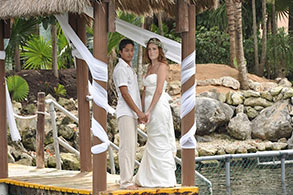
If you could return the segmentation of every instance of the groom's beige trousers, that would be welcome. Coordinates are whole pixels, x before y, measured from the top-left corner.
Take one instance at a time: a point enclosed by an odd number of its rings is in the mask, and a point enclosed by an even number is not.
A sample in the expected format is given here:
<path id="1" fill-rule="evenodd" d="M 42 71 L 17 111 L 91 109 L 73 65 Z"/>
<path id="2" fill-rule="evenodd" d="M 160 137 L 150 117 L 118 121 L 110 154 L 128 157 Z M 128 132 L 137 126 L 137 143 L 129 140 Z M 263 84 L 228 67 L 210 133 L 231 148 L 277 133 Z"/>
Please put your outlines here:
<path id="1" fill-rule="evenodd" d="M 129 116 L 122 116 L 118 118 L 119 140 L 119 156 L 120 178 L 120 188 L 126 188 L 129 186 L 133 185 L 133 178 L 135 159 L 136 155 L 137 133 L 137 119 L 134 118 Z"/>

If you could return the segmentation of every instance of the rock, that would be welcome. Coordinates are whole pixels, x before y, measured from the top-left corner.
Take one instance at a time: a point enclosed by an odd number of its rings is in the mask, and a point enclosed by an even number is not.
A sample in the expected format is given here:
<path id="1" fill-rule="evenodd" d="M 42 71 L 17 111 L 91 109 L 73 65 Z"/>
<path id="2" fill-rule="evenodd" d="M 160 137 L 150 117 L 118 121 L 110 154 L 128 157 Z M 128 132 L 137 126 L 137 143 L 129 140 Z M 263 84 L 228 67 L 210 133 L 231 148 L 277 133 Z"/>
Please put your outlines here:
<path id="1" fill-rule="evenodd" d="M 35 129 L 31 130 L 33 129 L 29 129 L 26 131 L 22 131 L 21 134 L 22 132 L 21 138 L 22 136 L 22 141 L 23 145 L 27 150 L 31 151 L 35 151 L 36 145 L 36 131 Z"/>
<path id="2" fill-rule="evenodd" d="M 274 104 L 273 106 L 266 108 L 260 112 L 260 113 L 252 122 L 252 137 L 255 138 L 259 138 L 265 140 L 277 141 L 278 140 L 283 137 L 288 138 L 291 134 L 293 130 L 293 128 L 291 125 L 291 119 L 288 108 L 289 106 L 289 100 L 285 100 Z"/>
<path id="3" fill-rule="evenodd" d="M 265 108 L 261 106 L 256 106 L 255 105 L 254 110 L 259 111 L 263 110 Z M 258 113 L 257 112 L 257 114 L 258 114 Z"/>
<path id="4" fill-rule="evenodd" d="M 277 142 L 278 143 L 274 143 L 272 149 L 273 150 L 277 150 L 278 151 L 279 150 L 286 149 L 288 145 L 287 143 L 283 143 Z"/>
<path id="5" fill-rule="evenodd" d="M 250 83 L 249 81 L 249 88 L 253 90 L 258 92 L 263 91 L 263 87 L 260 83 L 251 81 Z"/>
<path id="6" fill-rule="evenodd" d="M 181 82 L 179 81 L 173 81 L 169 83 L 169 88 L 168 93 L 171 95 L 179 95 L 181 92 Z"/>
<path id="7" fill-rule="evenodd" d="M 74 135 L 74 129 L 73 129 L 66 125 L 62 125 L 58 127 L 58 136 L 61 136 L 67 140 L 71 140 L 71 139 Z"/>
<path id="8" fill-rule="evenodd" d="M 241 104 L 237 106 L 235 110 L 237 115 L 239 113 L 244 113 L 244 109 L 245 109 L 243 105 Z"/>
<path id="9" fill-rule="evenodd" d="M 288 149 L 293 149 L 293 131 L 292 134 L 290 138 L 289 138 L 287 142 L 288 146 Z"/>
<path id="10" fill-rule="evenodd" d="M 284 87 L 292 87 L 292 83 L 286 78 L 283 78 L 279 80 L 278 85 Z"/>
<path id="11" fill-rule="evenodd" d="M 210 147 L 197 147 L 197 149 L 199 156 L 212 156 L 216 154 L 217 150 L 216 148 Z"/>
<path id="12" fill-rule="evenodd" d="M 244 105 L 247 106 L 252 106 L 252 107 L 256 106 L 260 106 L 267 107 L 272 105 L 273 103 L 266 100 L 267 99 L 260 98 L 262 97 L 256 98 L 251 97 L 246 99 L 245 98 Z"/>
<path id="13" fill-rule="evenodd" d="M 80 162 L 79 158 L 75 155 L 71 153 L 61 153 L 60 155 L 62 162 L 62 169 L 69 170 L 79 170 L 80 168 Z"/>
<path id="14" fill-rule="evenodd" d="M 235 154 L 238 147 L 234 147 L 236 146 L 233 144 L 229 144 L 231 145 L 227 145 L 225 149 L 226 153 L 229 154 Z"/>
<path id="15" fill-rule="evenodd" d="M 238 89 L 240 88 L 240 84 L 239 81 L 231 77 L 227 76 L 223 77 L 220 78 L 220 79 L 222 83 L 223 86 L 232 88 L 233 89 Z"/>
<path id="16" fill-rule="evenodd" d="M 19 102 L 17 102 L 13 101 L 13 110 L 15 114 L 18 114 L 22 113 L 20 112 L 22 109 L 22 104 Z"/>
<path id="17" fill-rule="evenodd" d="M 266 149 L 266 144 L 264 143 L 258 143 L 257 146 L 258 151 L 265 151 Z"/>
<path id="18" fill-rule="evenodd" d="M 38 107 L 34 104 L 30 104 L 26 105 L 25 107 L 23 107 L 22 111 L 27 114 L 32 115 L 36 114 L 37 108 Z"/>
<path id="19" fill-rule="evenodd" d="M 49 156 L 47 160 L 47 164 L 48 168 L 56 168 L 56 157 L 54 156 Z"/>
<path id="20" fill-rule="evenodd" d="M 278 84 L 274 82 L 263 82 L 261 83 L 263 90 L 264 91 L 268 91 L 272 89 L 273 88 L 278 86 Z"/>
<path id="21" fill-rule="evenodd" d="M 283 88 L 284 87 L 279 86 L 277 87 L 275 87 L 270 90 L 270 92 L 272 96 L 276 96 L 279 95 Z"/>
<path id="22" fill-rule="evenodd" d="M 58 101 L 58 103 L 62 106 L 67 110 L 70 111 L 75 110 L 77 109 L 75 101 L 71 98 L 69 99 L 64 98 L 60 97 Z"/>
<path id="23" fill-rule="evenodd" d="M 247 107 L 246 108 L 247 115 L 249 119 L 254 119 L 259 113 L 253 108 L 249 106 Z"/>
<path id="24" fill-rule="evenodd" d="M 265 99 L 269 101 L 273 101 L 273 97 L 271 93 L 268 91 L 262 91 L 261 93 L 260 91 L 260 96 Z"/>
<path id="25" fill-rule="evenodd" d="M 246 114 L 242 113 L 238 113 L 235 117 L 230 120 L 227 130 L 229 134 L 233 137 L 237 139 L 243 140 L 251 138 L 251 123 L 248 118 Z"/>
<path id="26" fill-rule="evenodd" d="M 204 92 L 198 95 L 201 97 L 206 97 L 218 100 L 219 93 L 218 93 L 215 91 L 206 91 L 208 92 Z"/>
<path id="27" fill-rule="evenodd" d="M 16 164 L 20 164 L 28 166 L 32 166 L 32 164 L 33 158 L 29 155 L 25 153 L 22 153 L 21 156 L 20 160 L 16 161 Z"/>
<path id="28" fill-rule="evenodd" d="M 283 99 L 287 99 L 293 97 L 293 88 L 286 88 L 288 89 L 284 91 L 283 94 Z"/>
<path id="29" fill-rule="evenodd" d="M 244 103 L 243 102 L 243 100 L 244 98 L 241 93 L 237 92 L 235 92 L 231 95 L 232 105 L 238 106 L 237 105 Z"/>
<path id="30" fill-rule="evenodd" d="M 233 114 L 233 110 L 226 104 L 222 103 L 217 100 L 209 98 L 203 97 L 199 97 L 196 99 L 196 103 L 195 107 L 197 108 L 195 112 L 196 112 L 195 116 L 196 118 L 197 130 L 197 134 L 200 135 L 205 135 L 210 133 L 216 130 L 217 127 L 228 123 L 231 118 Z"/>
<path id="31" fill-rule="evenodd" d="M 249 144 L 245 146 L 247 150 L 248 153 L 253 153 L 257 152 L 257 147 L 258 146 Z"/>
<path id="32" fill-rule="evenodd" d="M 268 141 L 264 143 L 266 150 L 272 150 L 273 148 L 273 143 L 270 141 Z"/>
<path id="33" fill-rule="evenodd" d="M 225 103 L 226 101 L 226 95 L 222 93 L 219 93 L 218 99 L 221 103 Z"/>
<path id="34" fill-rule="evenodd" d="M 287 139 L 286 138 L 282 138 L 277 141 L 280 143 L 287 143 Z"/>
<path id="35" fill-rule="evenodd" d="M 245 98 L 254 97 L 260 97 L 260 92 L 251 90 L 246 90 L 242 91 L 243 95 Z"/>
<path id="36" fill-rule="evenodd" d="M 243 146 L 239 146 L 236 151 L 236 153 L 247 153 L 248 152 L 246 148 Z"/>
<path id="37" fill-rule="evenodd" d="M 217 150 L 216 154 L 218 155 L 222 155 L 226 154 L 225 149 L 222 147 L 221 147 Z"/>

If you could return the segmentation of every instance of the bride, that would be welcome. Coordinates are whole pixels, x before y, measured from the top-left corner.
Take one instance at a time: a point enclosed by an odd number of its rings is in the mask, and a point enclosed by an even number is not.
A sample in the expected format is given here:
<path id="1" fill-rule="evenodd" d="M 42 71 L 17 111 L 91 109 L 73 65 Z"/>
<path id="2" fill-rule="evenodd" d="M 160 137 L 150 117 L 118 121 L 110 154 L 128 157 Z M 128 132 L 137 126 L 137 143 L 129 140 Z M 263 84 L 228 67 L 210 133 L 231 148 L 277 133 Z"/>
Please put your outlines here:
<path id="1" fill-rule="evenodd" d="M 169 67 L 163 51 L 163 46 L 159 39 L 155 38 L 151 38 L 147 43 L 146 57 L 149 62 L 147 73 L 144 79 L 144 91 L 142 95 L 142 106 L 148 119 L 147 128 L 148 139 L 142 159 L 141 164 L 135 177 L 135 181 L 136 185 L 144 187 L 174 187 L 176 184 L 176 179 L 175 172 L 176 166 L 174 157 L 176 154 L 176 147 L 173 123 L 172 115 L 169 103 L 168 101 L 170 97 L 165 91 L 167 83 L 167 78 Z"/>

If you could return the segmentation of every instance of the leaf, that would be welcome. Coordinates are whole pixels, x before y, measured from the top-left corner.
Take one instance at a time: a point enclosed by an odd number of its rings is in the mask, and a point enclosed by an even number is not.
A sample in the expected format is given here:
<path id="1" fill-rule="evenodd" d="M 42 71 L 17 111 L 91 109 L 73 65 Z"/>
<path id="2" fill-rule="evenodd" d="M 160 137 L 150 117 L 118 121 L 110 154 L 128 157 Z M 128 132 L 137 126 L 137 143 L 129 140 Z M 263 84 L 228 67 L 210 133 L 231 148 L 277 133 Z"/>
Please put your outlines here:
<path id="1" fill-rule="evenodd" d="M 12 99 L 16 101 L 20 101 L 24 100 L 27 96 L 29 91 L 29 87 L 27 82 L 26 81 L 26 80 L 21 77 L 17 75 L 13 75 L 15 76 L 9 76 L 7 79 L 7 84 L 9 92 L 11 95 Z"/>

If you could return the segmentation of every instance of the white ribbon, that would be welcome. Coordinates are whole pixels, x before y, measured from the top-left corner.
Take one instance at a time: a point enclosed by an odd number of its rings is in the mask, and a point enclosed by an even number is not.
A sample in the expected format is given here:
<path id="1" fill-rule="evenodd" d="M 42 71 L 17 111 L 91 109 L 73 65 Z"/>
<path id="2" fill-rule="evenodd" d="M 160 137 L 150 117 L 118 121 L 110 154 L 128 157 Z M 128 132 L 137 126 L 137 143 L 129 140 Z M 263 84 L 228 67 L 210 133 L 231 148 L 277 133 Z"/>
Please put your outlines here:
<path id="1" fill-rule="evenodd" d="M 195 90 L 195 85 L 191 87 L 182 94 L 181 101 L 181 119 L 189 113 L 195 106 L 195 95 L 196 97 Z M 181 79 L 182 85 L 195 74 L 195 51 L 192 53 L 184 59 L 181 65 Z M 180 144 L 182 148 L 187 149 L 192 149 L 196 147 L 196 141 L 194 137 L 196 130 L 196 122 L 194 122 L 193 126 L 188 131 L 188 132 L 183 135 L 180 140 Z"/>
<path id="2" fill-rule="evenodd" d="M 69 24 L 68 20 L 66 15 L 55 15 L 65 35 L 70 41 L 73 45 L 77 51 L 74 55 L 86 61 L 89 67 L 91 73 L 94 79 L 102 81 L 107 83 L 108 77 L 108 69 L 107 64 L 93 57 L 93 56 L 87 48 L 79 38 Z M 110 143 L 107 135 L 105 131 L 99 123 L 92 116 L 92 129 L 93 135 L 99 138 L 103 143 L 93 146 L 91 150 L 93 154 L 97 154 L 106 151 Z M 96 82 L 94 82 L 94 87 L 89 87 L 91 93 L 94 98 L 94 102 L 98 105 L 102 107 L 107 111 L 110 111 L 107 100 L 107 91 Z"/>
<path id="3" fill-rule="evenodd" d="M 12 141 L 16 141 L 21 140 L 21 138 L 17 127 L 16 124 L 14 116 L 13 108 L 10 96 L 8 89 L 7 84 L 5 84 L 6 92 L 6 102 L 7 114 L 7 118 L 10 131 L 10 133 Z"/>
<path id="4" fill-rule="evenodd" d="M 5 56 L 6 57 L 5 51 L 0 51 L 0 60 L 5 60 Z"/>

